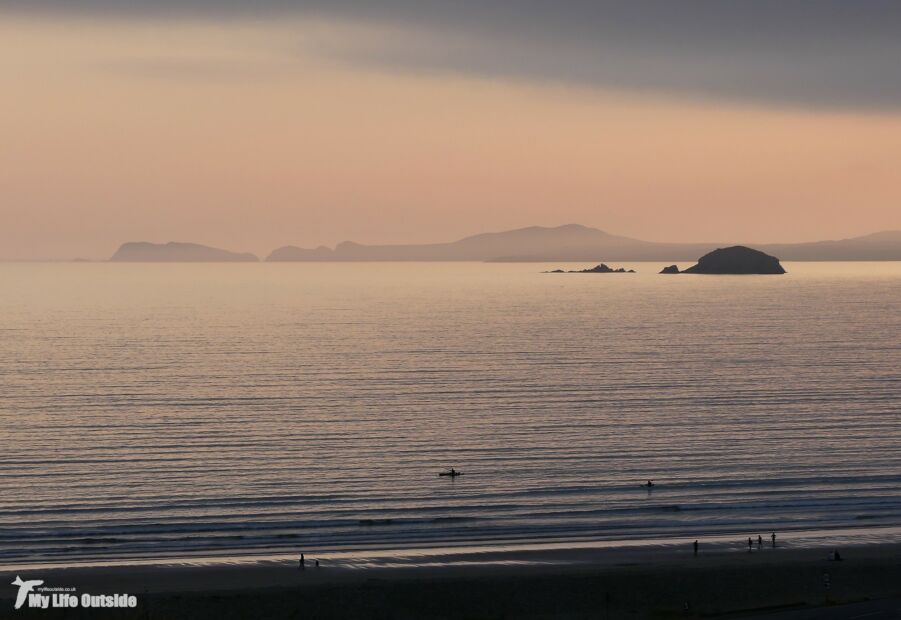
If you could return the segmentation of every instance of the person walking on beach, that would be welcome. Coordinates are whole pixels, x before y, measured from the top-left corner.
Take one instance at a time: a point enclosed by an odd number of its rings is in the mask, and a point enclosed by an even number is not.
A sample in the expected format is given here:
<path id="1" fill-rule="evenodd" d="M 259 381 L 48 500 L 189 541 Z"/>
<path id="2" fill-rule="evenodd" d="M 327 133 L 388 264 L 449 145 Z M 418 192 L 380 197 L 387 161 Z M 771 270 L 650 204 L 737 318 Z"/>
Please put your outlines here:
<path id="1" fill-rule="evenodd" d="M 752 540 L 750 536 L 748 539 L 748 552 L 750 553 L 752 550 Z"/>
<path id="2" fill-rule="evenodd" d="M 304 569 L 305 567 L 305 557 L 303 553 L 301 553 L 299 561 L 299 569 Z"/>
<path id="3" fill-rule="evenodd" d="M 698 540 L 695 540 L 693 544 L 693 549 L 695 557 L 696 556 L 698 555 L 698 549 L 699 545 Z"/>
<path id="4" fill-rule="evenodd" d="M 771 535 L 772 545 L 773 548 L 777 547 L 776 546 L 776 535 L 774 531 Z"/>
<path id="5" fill-rule="evenodd" d="M 758 535 L 758 549 L 762 549 L 762 536 L 760 535 Z"/>

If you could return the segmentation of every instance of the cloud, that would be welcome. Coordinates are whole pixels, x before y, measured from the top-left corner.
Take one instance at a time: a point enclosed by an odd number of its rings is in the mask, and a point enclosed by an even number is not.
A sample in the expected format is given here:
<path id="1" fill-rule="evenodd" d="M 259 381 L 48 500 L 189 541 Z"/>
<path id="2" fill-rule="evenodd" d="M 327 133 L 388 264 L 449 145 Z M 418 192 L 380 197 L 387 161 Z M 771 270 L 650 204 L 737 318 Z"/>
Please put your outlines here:
<path id="1" fill-rule="evenodd" d="M 4 0 L 6 10 L 135 19 L 264 20 L 289 18 L 322 19 L 368 26 L 375 35 L 323 47 L 320 52 L 356 64 L 416 72 L 451 72 L 490 78 L 576 83 L 582 86 L 804 107 L 895 111 L 901 106 L 901 8 L 901 3 L 890 0 L 555 0 L 312 0 L 291 2 L 287 0 L 154 0 L 83 0 L 77 3 L 60 0 Z"/>

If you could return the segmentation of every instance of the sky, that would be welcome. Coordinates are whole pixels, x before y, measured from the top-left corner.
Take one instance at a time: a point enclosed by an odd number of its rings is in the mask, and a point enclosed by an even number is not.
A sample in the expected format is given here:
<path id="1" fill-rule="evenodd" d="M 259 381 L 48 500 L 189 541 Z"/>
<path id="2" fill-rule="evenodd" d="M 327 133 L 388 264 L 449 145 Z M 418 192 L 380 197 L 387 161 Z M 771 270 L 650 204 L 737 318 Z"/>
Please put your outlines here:
<path id="1" fill-rule="evenodd" d="M 106 258 L 124 241 L 190 241 L 263 255 L 284 244 L 312 247 L 350 240 L 365 243 L 434 242 L 525 226 L 577 223 L 632 237 L 661 241 L 784 242 L 848 237 L 901 227 L 901 186 L 896 173 L 901 147 L 901 3 L 871 0 L 630 1 L 578 0 L 307 0 L 155 0 L 1 0 L 0 16 L 0 259 Z"/>

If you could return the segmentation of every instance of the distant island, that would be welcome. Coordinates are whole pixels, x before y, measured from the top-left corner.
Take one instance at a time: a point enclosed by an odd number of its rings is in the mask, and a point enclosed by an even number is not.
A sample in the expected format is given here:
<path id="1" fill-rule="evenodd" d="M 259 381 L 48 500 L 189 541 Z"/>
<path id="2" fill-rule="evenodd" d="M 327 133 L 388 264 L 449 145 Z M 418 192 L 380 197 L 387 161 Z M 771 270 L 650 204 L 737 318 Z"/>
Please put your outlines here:
<path id="1" fill-rule="evenodd" d="M 581 270 L 572 270 L 566 271 L 559 269 L 543 272 L 544 273 L 635 273 L 635 270 L 627 270 L 623 268 L 614 269 L 602 263 L 594 267 Z"/>
<path id="2" fill-rule="evenodd" d="M 782 274 L 786 273 L 778 258 L 757 250 L 743 246 L 734 246 L 726 248 L 720 248 L 702 256 L 695 265 L 681 272 L 675 264 L 665 268 L 659 273 L 664 274 L 692 273 L 697 274 L 735 274 L 739 275 L 752 274 Z"/>
<path id="3" fill-rule="evenodd" d="M 164 244 L 157 244 L 145 242 L 130 242 L 122 245 L 109 260 L 115 262 L 259 262 L 258 256 L 248 253 L 237 253 L 225 250 L 192 243 L 185 243 L 171 242 Z"/>
<path id="4" fill-rule="evenodd" d="M 669 243 L 651 242 L 613 235 L 597 229 L 574 224 L 555 227 L 531 227 L 501 232 L 480 234 L 449 243 L 398 245 L 366 245 L 348 241 L 338 244 L 334 249 L 323 246 L 312 249 L 289 246 L 278 248 L 267 257 L 267 261 L 476 261 L 501 262 L 579 262 L 596 260 L 600 255 L 607 260 L 627 261 L 690 260 L 727 245 L 722 243 Z M 789 244 L 754 244 L 761 250 L 784 260 L 805 261 L 820 261 L 901 260 L 901 231 L 888 231 L 850 239 Z"/>

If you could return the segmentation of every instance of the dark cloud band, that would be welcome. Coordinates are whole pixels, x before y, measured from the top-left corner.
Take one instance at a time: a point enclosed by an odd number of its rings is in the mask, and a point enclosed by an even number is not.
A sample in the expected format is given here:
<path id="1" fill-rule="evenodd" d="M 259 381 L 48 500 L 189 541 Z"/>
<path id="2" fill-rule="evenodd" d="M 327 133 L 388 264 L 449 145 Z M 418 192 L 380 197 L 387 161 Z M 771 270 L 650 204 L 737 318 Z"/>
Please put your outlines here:
<path id="1" fill-rule="evenodd" d="M 11 10 L 57 14 L 174 19 L 264 19 L 289 16 L 320 17 L 388 27 L 399 36 L 328 50 L 349 61 L 412 71 L 448 71 L 490 77 L 571 82 L 582 85 L 813 107 L 894 110 L 901 106 L 901 3 L 887 0 L 628 0 L 613 2 L 598 0 L 318 0 L 291 2 L 284 0 L 153 0 L 83 0 L 78 3 L 60 0 L 5 0 L 0 7 Z"/>

